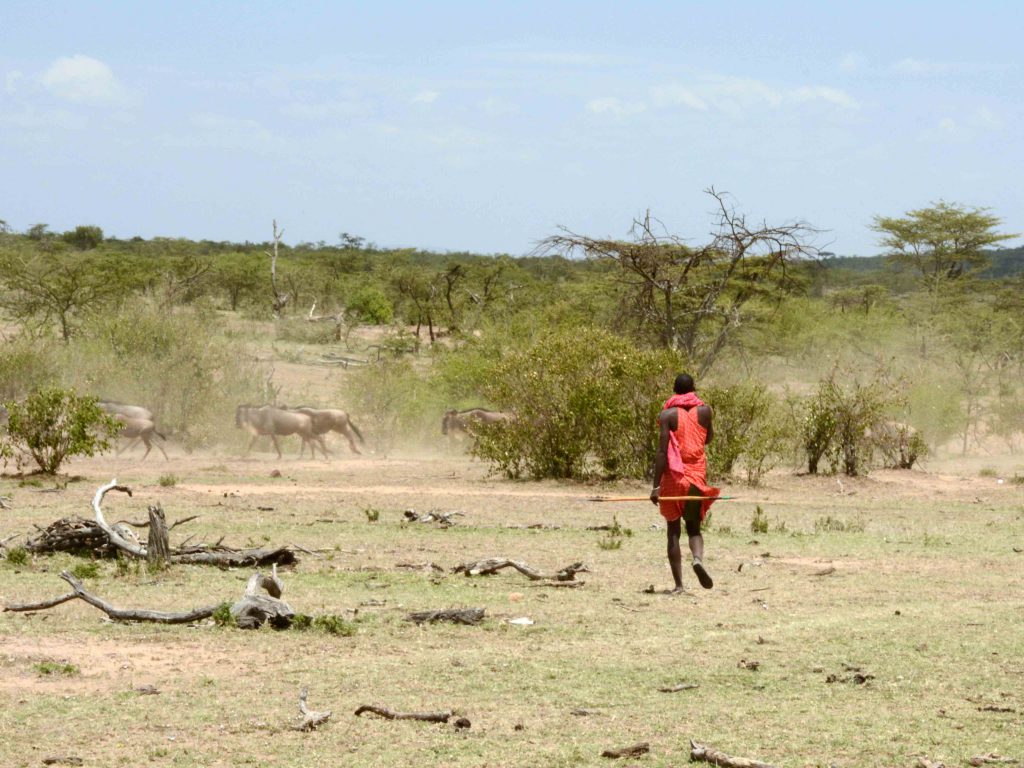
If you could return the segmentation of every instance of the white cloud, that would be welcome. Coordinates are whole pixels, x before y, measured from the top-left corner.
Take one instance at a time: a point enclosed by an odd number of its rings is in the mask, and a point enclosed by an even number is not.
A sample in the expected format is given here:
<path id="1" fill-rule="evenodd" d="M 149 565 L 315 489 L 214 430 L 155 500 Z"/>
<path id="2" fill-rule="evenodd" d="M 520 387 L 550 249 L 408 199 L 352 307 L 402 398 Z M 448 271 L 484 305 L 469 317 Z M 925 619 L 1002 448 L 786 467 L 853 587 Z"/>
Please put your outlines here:
<path id="1" fill-rule="evenodd" d="M 957 125 L 956 121 L 949 117 L 943 117 L 938 123 L 938 128 L 945 133 L 956 133 Z"/>
<path id="2" fill-rule="evenodd" d="M 434 103 L 438 99 L 441 94 L 437 91 L 433 90 L 425 90 L 418 93 L 411 99 L 411 103 L 430 104 Z"/>
<path id="3" fill-rule="evenodd" d="M 666 84 L 650 88 L 651 98 L 655 106 L 663 108 L 680 106 L 700 111 L 712 110 L 734 114 L 741 114 L 760 108 L 778 109 L 786 105 L 797 105 L 818 102 L 853 110 L 860 108 L 858 101 L 845 91 L 830 86 L 808 85 L 785 89 L 777 88 L 757 79 L 710 75 L 699 79 L 691 84 Z"/>
<path id="4" fill-rule="evenodd" d="M 325 120 L 366 116 L 371 112 L 370 104 L 360 101 L 332 101 L 330 102 L 293 102 L 280 107 L 281 114 L 292 119 L 310 121 Z"/>
<path id="5" fill-rule="evenodd" d="M 502 116 L 517 113 L 519 109 L 518 105 L 506 101 L 497 97 L 492 96 L 485 99 L 479 103 L 481 110 L 486 114 L 492 116 Z"/>
<path id="6" fill-rule="evenodd" d="M 5 73 L 5 91 L 12 94 L 16 90 L 18 81 L 23 78 L 23 73 L 17 70 L 13 70 Z"/>
<path id="7" fill-rule="evenodd" d="M 945 63 L 911 58 L 905 58 L 893 64 L 891 68 L 895 72 L 899 74 L 919 76 L 937 75 L 945 73 L 949 71 L 950 65 Z"/>
<path id="8" fill-rule="evenodd" d="M 839 60 L 839 68 L 844 71 L 849 72 L 857 71 L 863 69 L 867 63 L 866 57 L 857 52 L 848 52 Z"/>
<path id="9" fill-rule="evenodd" d="M 706 111 L 708 107 L 707 103 L 693 92 L 690 88 L 679 85 L 654 86 L 651 90 L 652 99 L 657 106 L 684 106 L 701 111 Z"/>
<path id="10" fill-rule="evenodd" d="M 646 110 L 646 105 L 640 102 L 624 102 L 615 97 L 603 97 L 589 101 L 586 106 L 587 110 L 595 114 L 606 114 L 618 118 L 626 117 L 640 113 Z"/>
<path id="11" fill-rule="evenodd" d="M 820 100 L 848 109 L 857 109 L 860 105 L 854 98 L 842 90 L 826 86 L 805 86 L 792 90 L 787 94 L 790 99 L 796 102 L 802 102 Z"/>
<path id="12" fill-rule="evenodd" d="M 50 91 L 62 99 L 77 103 L 97 105 L 121 102 L 124 98 L 124 89 L 114 76 L 109 66 L 99 60 L 79 54 L 74 56 L 60 58 L 54 61 L 42 76 L 42 84 Z"/>
<path id="13" fill-rule="evenodd" d="M 971 126 L 979 129 L 988 130 L 999 130 L 1005 127 L 1004 121 L 997 116 L 993 111 L 986 107 L 982 107 L 973 113 L 970 117 L 968 121 Z"/>
<path id="14" fill-rule="evenodd" d="M 165 146 L 176 148 L 210 148 L 267 153 L 280 149 L 282 143 L 272 132 L 256 121 L 248 119 L 231 117 L 210 113 L 201 113 L 189 118 L 189 129 L 180 133 L 161 135 L 158 140 Z"/>

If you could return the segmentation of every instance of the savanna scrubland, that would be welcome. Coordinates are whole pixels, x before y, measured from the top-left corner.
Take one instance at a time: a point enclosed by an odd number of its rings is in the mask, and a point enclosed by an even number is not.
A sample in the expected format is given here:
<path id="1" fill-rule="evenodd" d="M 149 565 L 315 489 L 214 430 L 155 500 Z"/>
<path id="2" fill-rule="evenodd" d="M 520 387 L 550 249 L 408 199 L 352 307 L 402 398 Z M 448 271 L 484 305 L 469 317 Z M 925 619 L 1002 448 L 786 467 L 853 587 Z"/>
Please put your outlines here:
<path id="1" fill-rule="evenodd" d="M 720 197 L 713 238 L 676 238 L 648 216 L 617 241 L 559 231 L 527 258 L 382 249 L 346 233 L 337 244 L 231 243 L 105 238 L 97 227 L 0 234 L 0 399 L 12 405 L 49 386 L 146 406 L 167 438 L 170 460 L 131 452 L 70 459 L 52 479 L 12 459 L 0 484 L 0 602 L 34 602 L 64 593 L 63 568 L 115 605 L 177 610 L 237 599 L 252 570 L 179 565 L 156 571 L 122 558 L 27 552 L 27 535 L 66 515 L 88 516 L 95 488 L 116 475 L 136 496 L 107 500 L 110 520 L 144 520 L 146 505 L 162 502 L 169 520 L 201 515 L 170 536 L 242 546 L 294 545 L 300 562 L 282 571 L 287 598 L 298 611 L 343 616 L 350 633 L 245 631 L 208 621 L 190 627 L 111 623 L 79 600 L 47 611 L 0 616 L 3 764 L 36 765 L 46 756 L 78 756 L 87 764 L 298 765 L 340 757 L 354 765 L 597 765 L 602 750 L 647 740 L 651 765 L 678 765 L 689 756 L 689 739 L 776 764 L 913 765 L 919 755 L 957 765 L 989 752 L 1024 758 L 1020 623 L 1024 526 L 1023 254 L 998 250 L 1003 227 L 983 210 L 942 204 L 873 222 L 887 258 L 841 259 L 814 251 L 823 236 L 804 224 L 755 225 Z M 594 493 L 646 493 L 658 409 L 679 369 L 692 372 L 717 418 L 711 477 L 739 499 L 717 504 L 707 525 L 708 560 L 717 588 L 672 598 L 657 593 L 668 580 L 660 516 L 648 505 L 594 505 Z M 367 438 L 363 457 L 334 441 L 331 460 L 278 460 L 233 425 L 238 403 L 334 406 L 346 409 Z M 584 560 L 581 589 L 539 588 L 515 572 L 469 578 L 451 571 L 462 562 L 504 555 L 550 572 Z M 451 443 L 439 433 L 446 407 L 508 410 L 519 418 Z M 352 716 L 362 703 L 415 711 L 453 708 L 473 722 L 471 729 Z M 412 610 L 483 606 L 488 615 L 480 626 L 415 625 L 404 618 Z M 291 732 L 303 686 L 313 709 L 333 709 L 332 720 L 314 733 Z M 452 528 L 406 521 L 408 509 L 464 512 Z M 895 422 L 913 429 L 894 435 L 879 426 Z M 662 694 L 681 682 L 698 687 Z"/>

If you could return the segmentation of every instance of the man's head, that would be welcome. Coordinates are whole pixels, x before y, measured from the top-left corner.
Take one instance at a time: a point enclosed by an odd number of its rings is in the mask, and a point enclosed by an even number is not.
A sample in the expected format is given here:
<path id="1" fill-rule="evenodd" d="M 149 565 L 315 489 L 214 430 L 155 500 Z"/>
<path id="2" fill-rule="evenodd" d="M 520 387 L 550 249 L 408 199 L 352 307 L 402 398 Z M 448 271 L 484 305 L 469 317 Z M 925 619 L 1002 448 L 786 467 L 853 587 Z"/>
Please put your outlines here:
<path id="1" fill-rule="evenodd" d="M 674 392 L 679 395 L 686 394 L 695 391 L 695 386 L 693 378 L 689 374 L 681 373 L 676 378 L 674 384 Z"/>

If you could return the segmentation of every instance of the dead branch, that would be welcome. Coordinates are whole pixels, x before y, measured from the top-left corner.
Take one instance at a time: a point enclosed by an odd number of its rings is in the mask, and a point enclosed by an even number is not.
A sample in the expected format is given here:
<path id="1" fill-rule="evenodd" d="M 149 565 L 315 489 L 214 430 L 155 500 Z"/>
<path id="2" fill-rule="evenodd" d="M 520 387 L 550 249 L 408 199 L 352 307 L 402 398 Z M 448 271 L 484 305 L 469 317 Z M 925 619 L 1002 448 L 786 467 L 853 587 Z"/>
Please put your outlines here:
<path id="1" fill-rule="evenodd" d="M 774 768 L 769 764 L 756 760 L 729 756 L 711 747 L 697 743 L 691 739 L 690 744 L 691 749 L 690 758 L 691 762 L 701 761 L 726 768 Z"/>
<path id="2" fill-rule="evenodd" d="M 109 491 L 114 490 L 127 493 L 130 498 L 132 494 L 130 487 L 117 485 L 116 477 L 105 485 L 101 486 L 94 495 L 93 504 L 96 522 L 107 536 L 110 542 L 118 549 L 136 557 L 145 559 L 147 555 L 147 549 L 139 544 L 128 541 L 121 533 L 107 523 L 103 514 L 101 506 L 105 496 Z"/>
<path id="3" fill-rule="evenodd" d="M 607 749 L 602 752 L 602 757 L 610 758 L 639 757 L 650 752 L 650 746 L 648 742 L 644 742 L 617 749 Z"/>
<path id="4" fill-rule="evenodd" d="M 78 596 L 74 591 L 65 595 L 55 598 L 35 603 L 13 604 L 5 606 L 3 610 L 10 612 L 25 612 L 45 610 L 77 598 Z"/>
<path id="5" fill-rule="evenodd" d="M 470 625 L 478 625 L 485 616 L 485 608 L 468 608 L 466 609 L 448 609 L 413 612 L 408 615 L 407 619 L 418 624 L 446 621 L 459 624 Z"/>
<path id="6" fill-rule="evenodd" d="M 289 300 L 289 294 L 283 294 L 279 292 L 277 284 L 276 266 L 277 262 L 279 245 L 284 232 L 283 228 L 280 232 L 275 218 L 272 222 L 273 226 L 273 252 L 265 252 L 271 259 L 272 308 L 275 318 L 280 318 L 281 312 Z"/>
<path id="7" fill-rule="evenodd" d="M 973 756 L 969 760 L 969 765 L 979 768 L 981 766 L 992 764 L 1016 764 L 1022 762 L 1015 758 L 1005 757 L 993 752 L 984 755 Z"/>
<path id="8" fill-rule="evenodd" d="M 230 611 L 238 627 L 244 629 L 255 629 L 267 622 L 276 629 L 284 629 L 289 627 L 295 614 L 292 608 L 280 598 L 283 592 L 284 585 L 277 575 L 277 567 L 275 563 L 269 576 L 256 572 L 248 580 L 243 598 L 231 606 Z M 259 594 L 262 589 L 267 594 Z"/>
<path id="9" fill-rule="evenodd" d="M 430 562 L 424 562 L 422 563 L 398 563 L 395 567 L 399 569 L 410 570 L 424 571 L 440 573 L 444 573 L 444 568 L 436 563 Z"/>
<path id="10" fill-rule="evenodd" d="M 293 730 L 308 732 L 314 730 L 319 726 L 326 722 L 332 715 L 332 711 L 318 712 L 309 710 L 306 703 L 307 699 L 307 689 L 303 688 L 300 694 L 299 701 L 299 710 L 303 718 L 302 722 L 295 726 L 293 726 Z"/>
<path id="11" fill-rule="evenodd" d="M 405 520 L 409 522 L 424 523 L 428 523 L 437 522 L 440 527 L 450 527 L 456 524 L 453 518 L 457 516 L 464 516 L 464 513 L 457 511 L 445 513 L 438 510 L 433 510 L 418 515 L 412 508 L 404 511 Z"/>
<path id="12" fill-rule="evenodd" d="M 544 573 L 520 561 L 497 557 L 464 563 L 454 568 L 453 573 L 463 573 L 467 576 L 482 575 L 492 575 L 505 568 L 513 568 L 533 581 L 545 581 L 562 582 L 573 581 L 577 573 L 591 571 L 581 562 L 572 563 L 554 574 Z"/>
<path id="13" fill-rule="evenodd" d="M 695 683 L 681 683 L 673 686 L 661 687 L 658 690 L 663 693 L 674 693 L 698 688 L 700 686 Z"/>
<path id="14" fill-rule="evenodd" d="M 354 715 L 359 716 L 367 712 L 375 714 L 389 720 L 413 720 L 429 722 L 447 723 L 454 715 L 453 711 L 428 712 L 419 713 L 413 712 L 406 713 L 394 711 L 384 706 L 370 705 L 361 705 L 355 711 Z"/>
<path id="15" fill-rule="evenodd" d="M 159 504 L 148 508 L 149 518 L 147 548 L 147 561 L 152 568 L 163 568 L 167 566 L 170 557 L 169 530 L 166 523 L 166 519 L 162 508 Z"/>
<path id="16" fill-rule="evenodd" d="M 918 756 L 917 763 L 920 768 L 946 768 L 943 762 L 933 761 L 923 756 Z"/>
<path id="17" fill-rule="evenodd" d="M 11 497 L 0 496 L 0 510 L 7 510 L 11 508 L 10 504 L 11 504 Z"/>
<path id="18" fill-rule="evenodd" d="M 166 612 L 141 609 L 121 609 L 86 591 L 80 582 L 67 571 L 63 571 L 59 576 L 70 585 L 76 597 L 99 609 L 116 621 L 133 621 L 171 624 L 190 623 L 210 617 L 216 609 L 217 605 L 200 608 L 185 612 Z"/>

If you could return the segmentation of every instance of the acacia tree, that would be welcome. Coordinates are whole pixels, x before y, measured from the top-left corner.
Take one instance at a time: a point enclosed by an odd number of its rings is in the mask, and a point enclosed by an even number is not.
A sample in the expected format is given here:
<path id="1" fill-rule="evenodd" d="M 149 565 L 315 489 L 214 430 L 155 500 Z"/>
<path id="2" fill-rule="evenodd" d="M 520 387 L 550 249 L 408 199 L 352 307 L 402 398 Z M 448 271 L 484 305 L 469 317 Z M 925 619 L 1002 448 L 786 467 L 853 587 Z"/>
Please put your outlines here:
<path id="1" fill-rule="evenodd" d="M 596 239 L 566 230 L 541 242 L 540 250 L 611 262 L 619 267 L 615 278 L 623 289 L 619 320 L 658 346 L 682 352 L 700 374 L 708 369 L 739 328 L 751 320 L 748 304 L 757 297 L 777 301 L 799 284 L 793 264 L 818 252 L 810 242 L 816 230 L 801 222 L 776 226 L 752 224 L 732 206 L 727 195 L 712 188 L 705 191 L 716 203 L 712 240 L 703 246 L 690 246 L 680 237 L 656 231 L 664 227 L 649 215 L 634 221 L 629 240 Z"/>
<path id="2" fill-rule="evenodd" d="M 987 266 L 990 260 L 983 250 L 1019 235 L 998 233 L 996 229 L 1002 222 L 1000 218 L 991 214 L 987 208 L 972 208 L 940 201 L 930 207 L 910 211 L 903 218 L 875 216 L 872 229 L 882 235 L 879 242 L 887 251 L 888 258 L 896 265 L 918 271 L 925 287 L 933 293 L 950 281 L 966 276 Z"/>
<path id="3" fill-rule="evenodd" d="M 62 339 L 67 342 L 76 330 L 78 319 L 85 313 L 101 309 L 126 295 L 132 288 L 132 272 L 127 263 L 89 253 L 68 253 L 43 251 L 29 252 L 13 249 L 0 257 L 0 282 L 6 290 L 0 296 L 0 305 L 22 322 L 34 322 L 43 326 L 55 321 L 60 329 Z"/>

